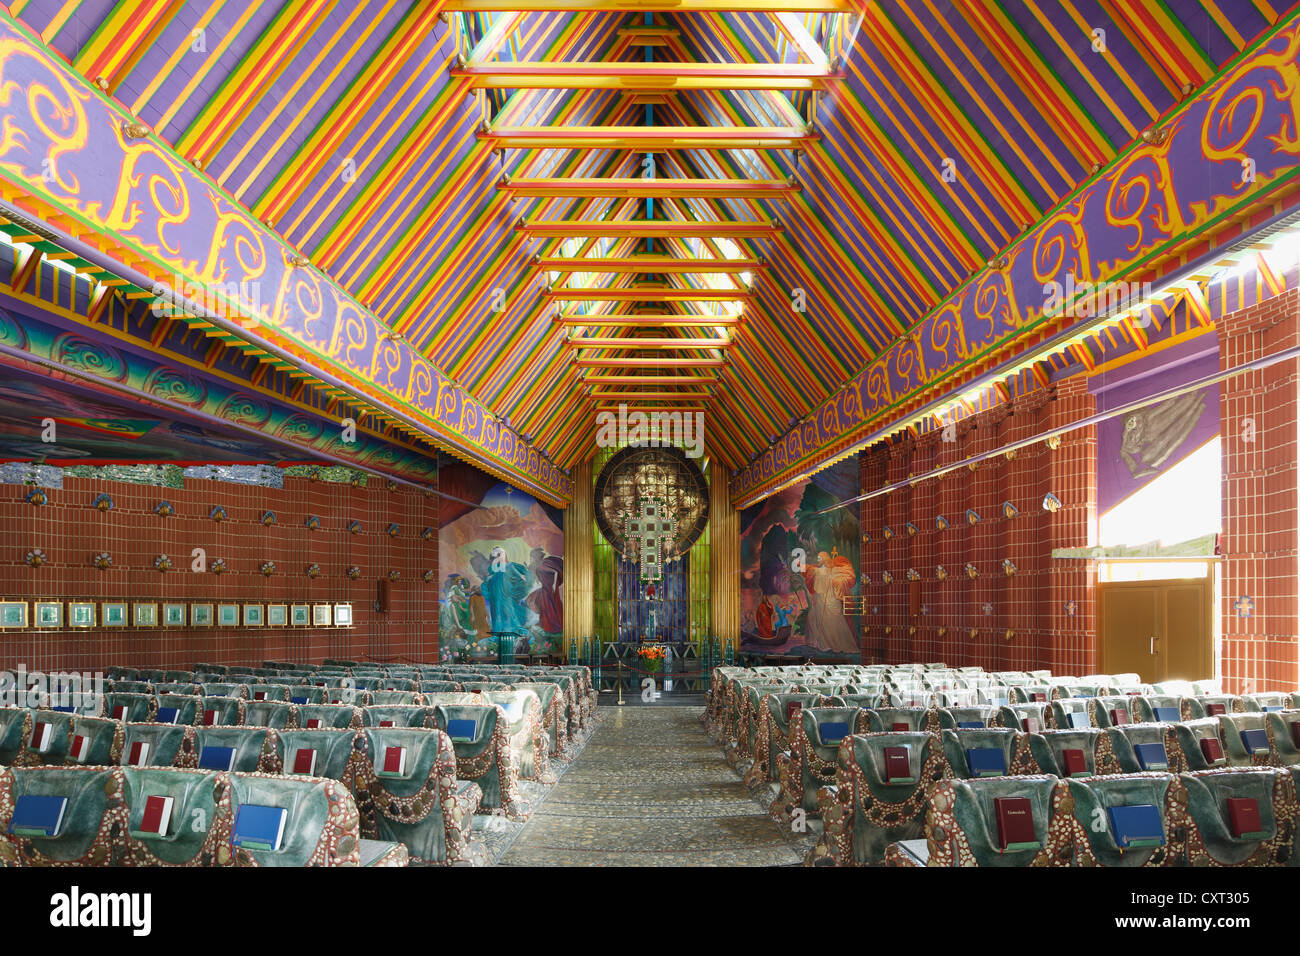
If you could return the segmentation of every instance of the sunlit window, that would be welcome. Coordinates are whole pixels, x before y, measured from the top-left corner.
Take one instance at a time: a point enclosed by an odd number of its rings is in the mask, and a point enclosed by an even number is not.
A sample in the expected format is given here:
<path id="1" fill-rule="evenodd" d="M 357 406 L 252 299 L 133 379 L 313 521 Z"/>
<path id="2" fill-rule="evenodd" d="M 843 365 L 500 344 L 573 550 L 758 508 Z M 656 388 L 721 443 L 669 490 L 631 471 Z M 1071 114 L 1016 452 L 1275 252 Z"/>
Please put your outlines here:
<path id="1" fill-rule="evenodd" d="M 1221 440 L 1217 436 L 1103 515 L 1098 526 L 1101 547 L 1134 546 L 1158 541 L 1167 545 L 1218 533 L 1221 527 Z"/>

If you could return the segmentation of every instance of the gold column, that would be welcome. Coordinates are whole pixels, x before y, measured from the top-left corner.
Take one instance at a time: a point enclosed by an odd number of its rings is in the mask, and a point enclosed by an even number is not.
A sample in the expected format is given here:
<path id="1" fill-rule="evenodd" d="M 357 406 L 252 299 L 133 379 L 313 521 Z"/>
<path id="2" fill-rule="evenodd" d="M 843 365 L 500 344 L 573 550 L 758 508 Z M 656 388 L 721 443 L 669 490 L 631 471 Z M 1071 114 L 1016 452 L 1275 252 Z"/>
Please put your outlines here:
<path id="1" fill-rule="evenodd" d="M 567 654 L 570 643 L 592 635 L 594 626 L 593 584 L 594 540 L 595 533 L 592 488 L 592 462 L 588 460 L 573 470 L 573 498 L 565 513 L 565 559 L 563 593 L 564 649 Z"/>
<path id="2" fill-rule="evenodd" d="M 739 518 L 729 496 L 729 470 L 715 459 L 710 464 L 710 514 L 709 521 L 712 605 L 711 610 L 713 634 L 738 650 L 740 635 L 740 595 Z"/>

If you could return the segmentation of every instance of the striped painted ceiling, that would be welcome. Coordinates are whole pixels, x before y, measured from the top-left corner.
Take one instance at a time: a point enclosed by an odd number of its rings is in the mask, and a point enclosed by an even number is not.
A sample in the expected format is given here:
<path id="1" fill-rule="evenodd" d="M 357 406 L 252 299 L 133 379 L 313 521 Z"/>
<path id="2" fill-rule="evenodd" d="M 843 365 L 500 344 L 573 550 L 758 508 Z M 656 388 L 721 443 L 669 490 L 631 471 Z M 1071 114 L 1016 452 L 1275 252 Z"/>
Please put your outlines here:
<path id="1" fill-rule="evenodd" d="M 1286 12 L 1265 0 L 1066 0 L 1060 2 L 893 0 L 850 6 L 838 0 L 809 0 L 818 12 L 781 13 L 794 3 L 749 3 L 747 11 L 646 14 L 591 0 L 575 12 L 494 12 L 490 0 L 447 3 L 400 0 L 14 0 L 10 9 L 55 49 L 560 465 L 570 467 L 594 451 L 596 410 L 628 398 L 635 407 L 704 408 L 710 454 L 739 468 L 820 402 Z"/>

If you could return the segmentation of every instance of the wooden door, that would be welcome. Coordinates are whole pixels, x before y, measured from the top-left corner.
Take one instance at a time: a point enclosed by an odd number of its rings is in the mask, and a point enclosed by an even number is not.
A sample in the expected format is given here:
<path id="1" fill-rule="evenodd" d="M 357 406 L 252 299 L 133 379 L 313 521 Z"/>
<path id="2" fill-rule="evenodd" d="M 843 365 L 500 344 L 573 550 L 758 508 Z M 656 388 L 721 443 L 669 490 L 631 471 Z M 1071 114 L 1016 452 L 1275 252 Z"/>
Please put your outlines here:
<path id="1" fill-rule="evenodd" d="M 1135 672 L 1145 682 L 1152 683 L 1178 679 L 1197 680 L 1213 678 L 1212 641 L 1212 590 L 1210 577 L 1190 579 L 1101 583 L 1098 589 L 1099 670 L 1111 674 Z"/>

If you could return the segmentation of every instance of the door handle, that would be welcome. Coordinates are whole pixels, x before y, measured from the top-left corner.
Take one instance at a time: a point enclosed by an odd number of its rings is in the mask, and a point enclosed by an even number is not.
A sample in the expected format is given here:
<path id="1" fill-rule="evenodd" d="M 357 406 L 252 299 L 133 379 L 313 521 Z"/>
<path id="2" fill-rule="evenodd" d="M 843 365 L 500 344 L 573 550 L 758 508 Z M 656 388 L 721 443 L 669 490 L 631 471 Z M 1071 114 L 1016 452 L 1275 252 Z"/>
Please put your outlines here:
<path id="1" fill-rule="evenodd" d="M 1155 652 L 1154 644 L 1155 640 L 1153 635 L 1149 639 L 1149 654 L 1154 656 Z"/>

